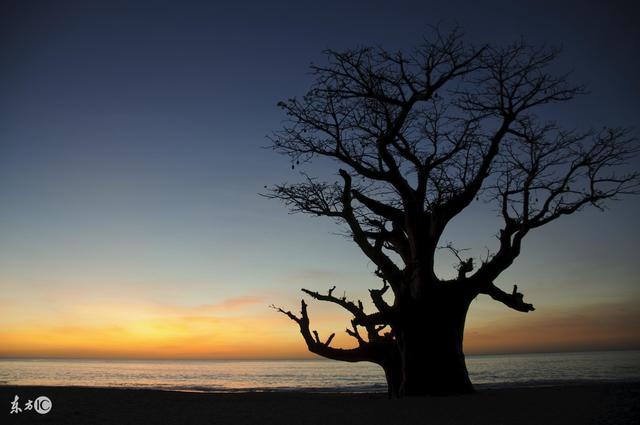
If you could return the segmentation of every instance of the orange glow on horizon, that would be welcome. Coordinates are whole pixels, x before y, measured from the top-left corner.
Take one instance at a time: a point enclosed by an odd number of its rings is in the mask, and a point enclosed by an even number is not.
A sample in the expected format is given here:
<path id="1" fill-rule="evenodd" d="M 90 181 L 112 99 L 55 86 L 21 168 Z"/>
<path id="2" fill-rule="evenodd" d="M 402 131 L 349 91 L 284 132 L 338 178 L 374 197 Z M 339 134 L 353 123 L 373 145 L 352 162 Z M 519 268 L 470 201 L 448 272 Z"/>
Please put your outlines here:
<path id="1" fill-rule="evenodd" d="M 40 316 L 36 320 L 4 324 L 0 329 L 0 357 L 76 357 L 99 358 L 198 359 L 249 359 L 314 358 L 307 350 L 295 324 L 288 319 L 267 308 L 265 300 L 259 297 L 238 297 L 216 304 L 192 307 L 183 307 L 148 304 L 120 304 L 103 302 L 70 307 L 61 318 L 53 314 L 44 321 Z M 465 335 L 465 350 L 467 354 L 545 351 L 575 351 L 579 350 L 640 347 L 640 315 L 630 302 L 629 305 L 601 305 L 558 311 L 540 309 L 532 314 L 510 314 L 508 322 L 499 317 L 470 317 Z M 354 341 L 341 330 L 348 321 L 344 315 L 322 310 L 320 305 L 313 304 L 312 319 L 322 338 L 336 331 L 333 346 L 354 347 Z"/>

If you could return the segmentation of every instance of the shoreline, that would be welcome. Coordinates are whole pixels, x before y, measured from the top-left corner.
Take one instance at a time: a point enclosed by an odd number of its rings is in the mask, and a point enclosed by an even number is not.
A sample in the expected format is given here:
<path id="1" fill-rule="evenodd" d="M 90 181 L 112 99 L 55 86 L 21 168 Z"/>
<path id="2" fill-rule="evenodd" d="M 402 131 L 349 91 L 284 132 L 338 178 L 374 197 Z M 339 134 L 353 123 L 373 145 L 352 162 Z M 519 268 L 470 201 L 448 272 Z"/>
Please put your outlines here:
<path id="1" fill-rule="evenodd" d="M 640 418 L 640 382 L 597 383 L 527 388 L 480 389 L 474 394 L 455 397 L 430 397 L 390 399 L 383 393 L 315 393 L 297 391 L 213 393 L 143 389 L 0 385 L 0 405 L 3 409 L 4 423 L 93 424 L 170 424 L 193 423 L 282 425 L 291 424 L 308 425 L 338 423 L 352 425 L 429 423 L 440 424 L 546 424 L 636 424 Z M 17 394 L 21 403 L 42 395 L 51 398 L 53 408 L 49 413 L 41 415 L 32 410 L 10 415 L 9 410 L 11 402 Z"/>
<path id="2" fill-rule="evenodd" d="M 358 387 L 266 387 L 231 388 L 199 386 L 161 386 L 125 385 L 119 386 L 107 385 L 63 384 L 65 385 L 51 384 L 11 383 L 4 381 L 0 381 L 0 389 L 9 387 L 18 388 L 57 388 L 80 389 L 109 390 L 142 390 L 187 393 L 210 394 L 284 394 L 288 393 L 303 394 L 330 394 L 347 395 L 352 394 L 387 395 L 386 385 L 381 384 L 377 385 Z M 567 379 L 565 380 L 543 380 L 516 382 L 512 381 L 497 383 L 486 383 L 472 384 L 476 392 L 544 388 L 593 386 L 606 385 L 622 385 L 627 384 L 640 386 L 640 379 Z"/>

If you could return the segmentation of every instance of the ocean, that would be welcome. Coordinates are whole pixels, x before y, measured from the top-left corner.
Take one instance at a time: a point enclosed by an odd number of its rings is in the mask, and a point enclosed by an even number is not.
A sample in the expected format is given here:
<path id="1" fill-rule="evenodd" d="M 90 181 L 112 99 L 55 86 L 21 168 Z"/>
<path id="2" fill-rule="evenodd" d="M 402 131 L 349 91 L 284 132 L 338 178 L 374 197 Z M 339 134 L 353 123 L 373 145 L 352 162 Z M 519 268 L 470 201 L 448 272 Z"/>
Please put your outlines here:
<path id="1" fill-rule="evenodd" d="M 386 386 L 382 370 L 376 365 L 368 363 L 347 363 L 325 360 L 270 360 L 266 361 L 222 360 L 88 360 L 66 359 L 0 359 L 0 385 L 36 385 L 141 388 L 170 390 L 216 392 L 261 391 L 364 392 L 385 392 Z M 540 386 L 579 383 L 591 381 L 640 381 L 640 351 L 489 355 L 467 356 L 467 365 L 472 382 L 479 388 L 493 388 L 513 386 Z"/>

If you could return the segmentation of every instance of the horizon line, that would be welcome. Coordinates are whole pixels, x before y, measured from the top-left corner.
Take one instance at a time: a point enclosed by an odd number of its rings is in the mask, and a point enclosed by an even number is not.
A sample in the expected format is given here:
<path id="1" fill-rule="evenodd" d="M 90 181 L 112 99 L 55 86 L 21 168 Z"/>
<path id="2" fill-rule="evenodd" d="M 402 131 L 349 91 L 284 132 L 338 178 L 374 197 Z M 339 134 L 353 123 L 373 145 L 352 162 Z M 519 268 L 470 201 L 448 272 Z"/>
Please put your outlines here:
<path id="1" fill-rule="evenodd" d="M 318 356 L 310 357 L 240 357 L 216 358 L 196 357 L 192 358 L 150 357 L 135 357 L 81 356 L 4 356 L 0 355 L 0 361 L 9 360 L 91 360 L 114 361 L 217 361 L 244 361 L 248 362 L 253 361 L 318 361 L 335 362 L 335 360 L 326 359 Z M 549 350 L 535 351 L 490 352 L 483 353 L 465 354 L 466 357 L 509 355 L 551 354 L 570 354 L 593 353 L 611 352 L 634 351 L 640 351 L 640 347 L 626 347 L 624 348 L 603 348 L 548 351 Z"/>

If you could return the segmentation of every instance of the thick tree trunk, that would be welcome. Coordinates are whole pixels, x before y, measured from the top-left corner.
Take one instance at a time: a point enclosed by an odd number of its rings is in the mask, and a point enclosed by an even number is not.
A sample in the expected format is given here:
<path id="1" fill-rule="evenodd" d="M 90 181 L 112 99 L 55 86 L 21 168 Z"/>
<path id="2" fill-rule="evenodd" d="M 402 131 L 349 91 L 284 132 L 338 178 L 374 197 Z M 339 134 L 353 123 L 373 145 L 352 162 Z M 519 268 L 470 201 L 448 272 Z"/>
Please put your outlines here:
<path id="1" fill-rule="evenodd" d="M 400 393 L 400 390 L 402 382 L 402 368 L 399 362 L 388 364 L 383 365 L 383 369 L 385 373 L 385 377 L 387 382 L 387 386 L 388 394 L 389 398 L 398 397 Z"/>
<path id="2" fill-rule="evenodd" d="M 400 390 L 403 376 L 402 371 L 402 366 L 400 352 L 394 343 L 390 350 L 386 350 L 386 353 L 378 364 L 383 368 L 387 384 L 388 394 L 389 398 L 400 396 Z"/>
<path id="3" fill-rule="evenodd" d="M 463 340 L 465 321 L 471 297 L 449 288 L 444 288 L 429 296 L 427 302 L 417 303 L 410 310 L 409 314 L 405 316 L 398 330 L 398 342 L 402 365 L 402 382 L 399 393 L 402 396 L 431 395 L 446 395 L 463 394 L 473 392 L 473 388 L 468 376 L 463 349 Z"/>

